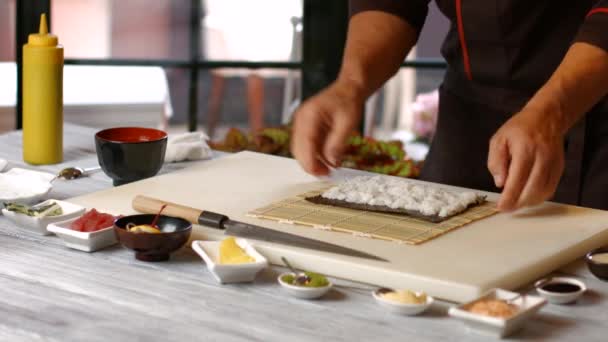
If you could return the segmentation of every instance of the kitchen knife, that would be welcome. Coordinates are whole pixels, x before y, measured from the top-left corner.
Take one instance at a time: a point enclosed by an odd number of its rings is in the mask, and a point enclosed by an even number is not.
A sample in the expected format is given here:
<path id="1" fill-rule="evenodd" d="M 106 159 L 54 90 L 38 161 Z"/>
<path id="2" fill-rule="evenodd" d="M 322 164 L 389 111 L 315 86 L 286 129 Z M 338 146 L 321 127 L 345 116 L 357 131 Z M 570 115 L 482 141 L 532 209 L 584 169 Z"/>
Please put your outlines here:
<path id="1" fill-rule="evenodd" d="M 224 230 L 224 234 L 234 236 L 286 245 L 332 253 L 355 257 L 363 258 L 386 262 L 387 260 L 367 253 L 325 242 L 300 236 L 262 227 L 242 222 L 234 221 L 225 215 L 184 206 L 140 195 L 133 199 L 132 205 L 135 210 L 142 213 L 153 214 L 158 213 L 163 205 L 166 205 L 163 211 L 164 215 L 177 217 L 185 219 L 192 223 L 222 230 Z"/>

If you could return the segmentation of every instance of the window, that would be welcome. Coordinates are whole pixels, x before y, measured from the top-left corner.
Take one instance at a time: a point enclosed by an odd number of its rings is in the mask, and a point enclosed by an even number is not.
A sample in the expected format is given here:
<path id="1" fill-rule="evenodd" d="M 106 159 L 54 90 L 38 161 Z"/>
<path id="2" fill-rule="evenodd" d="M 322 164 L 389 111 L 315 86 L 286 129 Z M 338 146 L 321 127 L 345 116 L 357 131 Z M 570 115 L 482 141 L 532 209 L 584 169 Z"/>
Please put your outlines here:
<path id="1" fill-rule="evenodd" d="M 8 131 L 15 127 L 16 84 L 16 68 L 14 64 L 15 58 L 15 44 L 14 40 L 15 36 L 15 0 L 0 0 L 0 132 Z"/>
<path id="2" fill-rule="evenodd" d="M 301 97 L 305 98 L 315 93 L 333 80 L 339 68 L 347 20 L 347 1 L 300 0 L 48 0 L 19 2 L 0 0 L 0 4 L 11 3 L 17 7 L 10 16 L 15 18 L 19 40 L 8 45 L 21 46 L 30 32 L 36 29 L 39 13 L 50 12 L 51 28 L 64 46 L 66 59 L 64 94 L 66 120 L 94 126 L 113 125 L 119 120 L 134 124 L 168 125 L 175 130 L 209 129 L 218 137 L 226 127 L 236 126 L 246 129 L 260 126 L 260 116 L 264 125 L 273 126 L 286 121 Z M 412 93 L 433 88 L 444 67 L 443 61 L 432 59 L 407 61 L 403 66 L 421 68 L 416 70 L 405 68 L 417 81 Z M 385 89 L 373 108 L 383 109 L 388 98 Z M 376 115 L 375 122 L 382 123 L 382 115 Z M 398 127 L 393 117 L 390 127 Z"/>

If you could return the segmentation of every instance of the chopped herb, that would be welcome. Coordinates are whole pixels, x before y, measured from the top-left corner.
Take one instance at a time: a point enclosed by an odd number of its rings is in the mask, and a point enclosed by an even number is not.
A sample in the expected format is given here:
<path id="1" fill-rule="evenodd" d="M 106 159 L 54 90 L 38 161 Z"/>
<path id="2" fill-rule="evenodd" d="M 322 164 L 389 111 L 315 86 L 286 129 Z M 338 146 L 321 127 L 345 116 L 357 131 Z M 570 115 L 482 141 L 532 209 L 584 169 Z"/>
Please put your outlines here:
<path id="1" fill-rule="evenodd" d="M 295 277 L 291 274 L 287 274 L 281 277 L 281 280 L 286 283 L 291 285 L 309 287 L 323 287 L 328 286 L 329 282 L 326 277 L 320 274 L 312 272 L 303 272 L 311 279 L 304 284 L 297 284 L 295 281 Z"/>
<path id="2" fill-rule="evenodd" d="M 45 202 L 32 206 L 16 203 L 9 202 L 4 204 L 6 210 L 22 214 L 33 217 L 37 217 L 42 218 L 48 216 L 56 216 L 64 214 L 61 206 L 54 202 Z"/>

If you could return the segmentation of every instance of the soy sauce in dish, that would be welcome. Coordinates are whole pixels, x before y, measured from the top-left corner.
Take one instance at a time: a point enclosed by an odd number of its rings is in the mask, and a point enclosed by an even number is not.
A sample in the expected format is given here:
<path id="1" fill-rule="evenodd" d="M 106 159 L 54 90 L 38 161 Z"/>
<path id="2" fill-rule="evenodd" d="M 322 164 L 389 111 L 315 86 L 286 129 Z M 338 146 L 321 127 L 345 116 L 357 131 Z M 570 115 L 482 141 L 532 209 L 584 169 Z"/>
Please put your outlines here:
<path id="1" fill-rule="evenodd" d="M 542 289 L 548 292 L 561 293 L 570 293 L 577 292 L 581 290 L 580 286 L 575 284 L 563 282 L 559 282 L 561 283 L 551 283 L 541 286 L 541 290 Z"/>

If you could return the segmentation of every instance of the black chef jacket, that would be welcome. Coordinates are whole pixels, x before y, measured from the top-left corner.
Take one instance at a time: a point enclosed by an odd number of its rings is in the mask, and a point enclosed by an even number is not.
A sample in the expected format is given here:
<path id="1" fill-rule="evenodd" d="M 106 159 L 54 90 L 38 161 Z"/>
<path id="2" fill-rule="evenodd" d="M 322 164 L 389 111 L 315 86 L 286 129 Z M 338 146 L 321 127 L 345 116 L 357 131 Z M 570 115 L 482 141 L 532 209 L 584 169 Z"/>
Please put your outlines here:
<path id="1" fill-rule="evenodd" d="M 576 42 L 586 42 L 608 51 L 608 0 L 436 0 L 438 7 L 452 23 L 441 50 L 448 66 L 441 89 L 437 131 L 421 176 L 425 180 L 486 190 L 495 190 L 492 178 L 486 167 L 489 140 L 499 127 L 523 106 L 550 77 L 561 62 L 570 46 Z M 566 141 L 566 167 L 554 199 L 559 202 L 608 209 L 608 195 L 604 194 L 608 187 L 608 106 L 602 101 L 569 132 Z M 402 18 L 420 32 L 427 14 L 429 0 L 350 0 L 351 14 L 372 10 L 387 12 Z"/>

